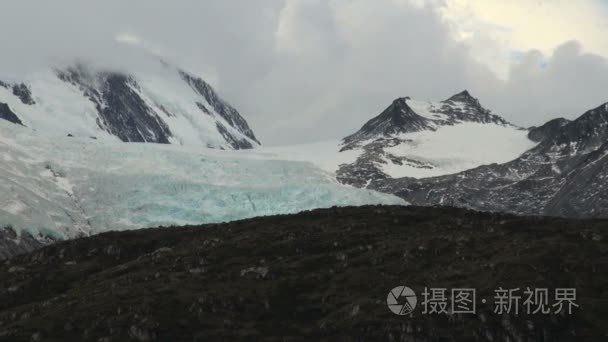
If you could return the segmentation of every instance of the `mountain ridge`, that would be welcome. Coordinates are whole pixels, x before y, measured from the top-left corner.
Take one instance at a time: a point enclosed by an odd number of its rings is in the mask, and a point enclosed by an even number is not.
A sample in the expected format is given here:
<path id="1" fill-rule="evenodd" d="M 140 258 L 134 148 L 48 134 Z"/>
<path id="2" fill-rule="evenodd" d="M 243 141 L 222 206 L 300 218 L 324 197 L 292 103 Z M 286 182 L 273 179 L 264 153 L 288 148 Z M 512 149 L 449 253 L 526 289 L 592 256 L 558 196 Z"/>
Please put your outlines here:
<path id="1" fill-rule="evenodd" d="M 367 122 L 356 132 L 343 139 L 343 151 L 358 147 L 366 140 L 390 136 L 401 133 L 409 133 L 427 130 L 435 130 L 441 126 L 458 124 L 464 122 L 492 123 L 515 126 L 500 116 L 492 114 L 490 110 L 483 107 L 477 98 L 473 97 L 466 89 L 444 100 L 436 103 L 413 100 L 410 96 L 397 98 L 380 114 Z"/>
<path id="2" fill-rule="evenodd" d="M 604 181 L 608 175 L 608 104 L 604 104 L 587 111 L 574 120 L 554 119 L 542 126 L 531 129 L 528 136 L 538 141 L 537 145 L 528 150 L 519 157 L 505 163 L 483 165 L 454 174 L 418 179 L 407 177 L 393 179 L 385 177 L 369 181 L 367 188 L 395 194 L 414 204 L 421 205 L 450 205 L 485 211 L 497 211 L 528 215 L 544 215 L 574 217 L 608 217 L 608 187 Z"/>

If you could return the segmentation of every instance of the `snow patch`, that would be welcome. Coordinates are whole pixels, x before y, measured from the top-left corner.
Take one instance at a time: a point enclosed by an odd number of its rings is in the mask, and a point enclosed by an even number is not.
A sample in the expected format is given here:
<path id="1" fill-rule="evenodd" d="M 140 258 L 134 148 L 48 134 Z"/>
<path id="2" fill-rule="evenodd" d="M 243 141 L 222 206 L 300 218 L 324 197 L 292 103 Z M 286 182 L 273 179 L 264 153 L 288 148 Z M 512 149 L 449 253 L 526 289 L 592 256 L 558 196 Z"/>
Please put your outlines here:
<path id="1" fill-rule="evenodd" d="M 266 147 L 262 147 L 256 150 L 256 155 L 265 158 L 279 160 L 284 160 L 305 162 L 309 162 L 322 169 L 333 174 L 337 171 L 340 165 L 354 162 L 362 153 L 362 149 L 353 149 L 340 152 L 340 141 L 331 140 L 304 144 L 286 146 Z M 241 151 L 242 154 L 248 154 L 248 151 Z"/>
<path id="2" fill-rule="evenodd" d="M 425 118 L 432 120 L 447 120 L 448 116 L 444 114 L 439 113 L 435 113 L 434 110 L 441 108 L 443 104 L 439 103 L 435 103 L 408 99 L 406 102 L 409 107 L 417 114 Z"/>
<path id="3" fill-rule="evenodd" d="M 401 134 L 398 138 L 412 141 L 392 147 L 385 148 L 385 152 L 400 157 L 404 157 L 435 166 L 431 168 L 422 168 L 412 164 L 397 165 L 389 161 L 382 165 L 382 171 L 394 178 L 408 177 L 421 178 L 437 176 L 456 173 L 480 166 L 496 163 L 505 163 L 518 157 L 536 144 L 527 138 L 527 132 L 508 126 L 465 122 L 451 126 L 441 126 L 435 131 L 426 131 Z"/>

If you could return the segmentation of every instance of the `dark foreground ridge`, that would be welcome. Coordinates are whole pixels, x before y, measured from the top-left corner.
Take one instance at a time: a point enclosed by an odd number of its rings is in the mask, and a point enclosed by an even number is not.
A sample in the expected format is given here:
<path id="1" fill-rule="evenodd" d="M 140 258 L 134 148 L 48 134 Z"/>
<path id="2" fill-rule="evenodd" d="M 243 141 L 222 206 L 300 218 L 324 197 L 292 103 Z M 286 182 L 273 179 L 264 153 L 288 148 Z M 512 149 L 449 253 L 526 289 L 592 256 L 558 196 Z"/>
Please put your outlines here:
<path id="1" fill-rule="evenodd" d="M 297 341 L 304 340 L 463 341 L 597 341 L 608 339 L 608 221 L 579 221 L 554 218 L 528 218 L 447 208 L 437 208 L 369 206 L 358 208 L 335 208 L 285 216 L 259 218 L 219 225 L 112 233 L 60 243 L 3 262 L 0 266 L 0 341 L 168 341 L 247 340 Z M 525 315 L 521 301 L 519 316 L 494 314 L 494 290 L 500 288 L 576 288 L 578 309 L 571 315 Z M 423 288 L 477 288 L 477 314 L 422 315 L 421 304 Z M 418 295 L 418 306 L 411 315 L 397 316 L 389 311 L 386 302 L 389 291 L 400 285 L 410 286 Z"/>

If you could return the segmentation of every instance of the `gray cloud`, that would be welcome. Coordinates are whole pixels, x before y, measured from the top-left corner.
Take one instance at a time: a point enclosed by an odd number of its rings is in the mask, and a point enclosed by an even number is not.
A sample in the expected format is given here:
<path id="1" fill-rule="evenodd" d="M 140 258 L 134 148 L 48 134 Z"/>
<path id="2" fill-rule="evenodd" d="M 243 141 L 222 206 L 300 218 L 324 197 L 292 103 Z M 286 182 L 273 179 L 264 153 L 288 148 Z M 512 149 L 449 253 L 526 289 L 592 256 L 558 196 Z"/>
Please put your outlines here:
<path id="1" fill-rule="evenodd" d="M 147 0 L 110 0 L 102 2 L 75 0 L 38 1 L 24 0 L 4 5 L 0 17 L 0 75 L 17 75 L 53 61 L 63 61 L 79 57 L 116 67 L 140 66 L 143 47 L 200 74 L 215 84 L 219 91 L 245 115 L 262 141 L 267 144 L 292 143 L 342 137 L 350 133 L 384 108 L 396 97 L 408 95 L 419 99 L 440 100 L 466 88 L 479 97 L 483 104 L 516 123 L 523 125 L 537 124 L 558 115 L 572 117 L 608 99 L 608 65 L 603 57 L 585 53 L 574 41 L 558 47 L 551 57 L 535 51 L 527 52 L 511 69 L 508 80 L 501 80 L 485 66 L 478 63 L 467 47 L 452 40 L 450 29 L 439 17 L 433 5 L 419 7 L 403 1 L 333 0 L 179 0 L 173 1 Z M 137 49 L 115 41 L 118 34 L 123 41 L 138 42 Z"/>
<path id="2" fill-rule="evenodd" d="M 575 41 L 569 41 L 556 48 L 552 56 L 548 57 L 537 51 L 531 51 L 525 54 L 520 62 L 512 66 L 508 80 L 497 90 L 481 91 L 488 99 L 490 104 L 504 112 L 507 117 L 522 125 L 537 125 L 556 117 L 566 117 L 572 119 L 586 111 L 608 101 L 608 63 L 605 58 L 597 55 L 584 53 L 580 44 Z"/>

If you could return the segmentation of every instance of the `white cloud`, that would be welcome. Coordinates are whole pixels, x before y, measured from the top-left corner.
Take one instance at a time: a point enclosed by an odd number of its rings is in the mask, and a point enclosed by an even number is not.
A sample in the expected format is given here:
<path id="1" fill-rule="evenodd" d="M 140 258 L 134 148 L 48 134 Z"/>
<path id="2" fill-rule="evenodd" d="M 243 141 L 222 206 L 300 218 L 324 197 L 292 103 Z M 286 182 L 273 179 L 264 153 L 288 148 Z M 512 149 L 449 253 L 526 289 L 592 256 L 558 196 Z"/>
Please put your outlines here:
<path id="1" fill-rule="evenodd" d="M 495 108 L 507 113 L 509 117 L 523 125 L 537 125 L 556 117 L 565 117 L 573 119 L 585 111 L 596 107 L 603 103 L 608 102 L 608 61 L 601 56 L 584 52 L 579 42 L 571 41 L 558 46 L 549 57 L 538 50 L 532 50 L 526 53 L 519 62 L 511 67 L 508 79 L 498 91 L 485 91 L 485 97 Z"/>
<path id="2" fill-rule="evenodd" d="M 134 46 L 140 45 L 141 41 L 141 39 L 136 35 L 132 33 L 123 32 L 116 35 L 116 41 L 124 43 L 131 45 L 136 45 Z"/>
<path id="3" fill-rule="evenodd" d="M 454 29 L 455 37 L 471 45 L 477 58 L 487 64 L 504 77 L 509 68 L 511 52 L 523 52 L 534 49 L 550 55 L 555 47 L 567 41 L 578 40 L 587 51 L 608 57 L 608 39 L 604 36 L 608 29 L 608 6 L 600 0 L 582 0 L 578 1 L 558 0 L 513 0 L 509 1 L 495 0 L 446 0 L 441 9 L 442 16 Z"/>

